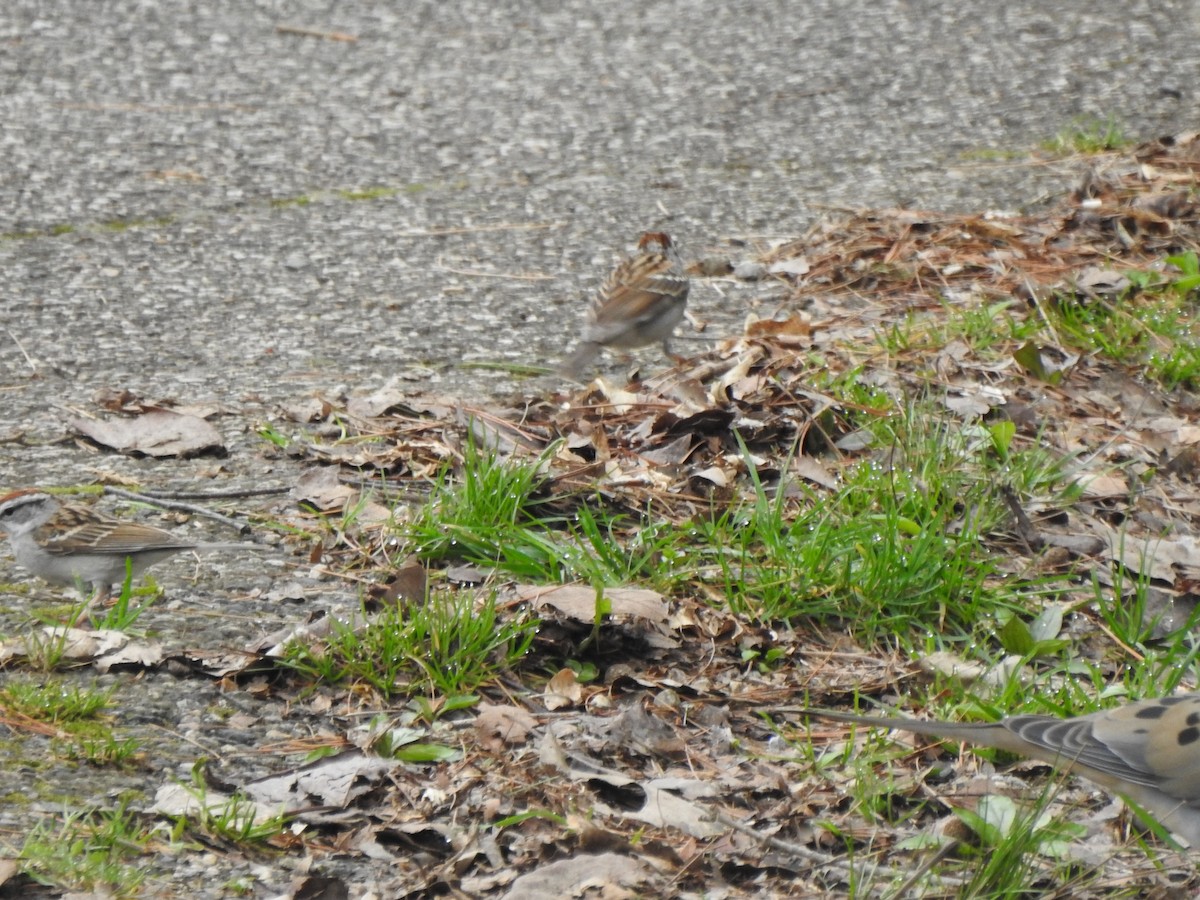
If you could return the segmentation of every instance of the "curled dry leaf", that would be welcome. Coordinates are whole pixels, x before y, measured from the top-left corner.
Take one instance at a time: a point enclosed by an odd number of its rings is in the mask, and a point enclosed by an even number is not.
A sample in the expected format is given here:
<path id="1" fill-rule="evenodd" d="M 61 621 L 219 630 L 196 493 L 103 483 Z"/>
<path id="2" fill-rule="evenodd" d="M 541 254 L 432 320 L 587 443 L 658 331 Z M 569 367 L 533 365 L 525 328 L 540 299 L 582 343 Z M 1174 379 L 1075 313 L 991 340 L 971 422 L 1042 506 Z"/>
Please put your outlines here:
<path id="1" fill-rule="evenodd" d="M 349 398 L 346 404 L 347 413 L 352 416 L 362 418 L 375 418 L 394 408 L 403 406 L 406 399 L 412 393 L 411 388 L 404 388 L 394 381 L 366 396 L 357 396 Z"/>
<path id="2" fill-rule="evenodd" d="M 575 672 L 569 668 L 563 668 L 548 681 L 542 696 L 543 703 L 547 710 L 553 711 L 566 707 L 578 705 L 582 701 L 583 691 Z"/>
<path id="3" fill-rule="evenodd" d="M 283 408 L 286 415 L 292 421 L 304 424 L 322 421 L 332 412 L 332 406 L 328 401 L 315 397 L 310 397 L 287 404 Z"/>
<path id="4" fill-rule="evenodd" d="M 394 603 L 400 600 L 421 603 L 427 598 L 427 574 L 425 568 L 416 557 L 410 557 L 390 578 L 383 591 L 382 600 L 388 603 Z"/>

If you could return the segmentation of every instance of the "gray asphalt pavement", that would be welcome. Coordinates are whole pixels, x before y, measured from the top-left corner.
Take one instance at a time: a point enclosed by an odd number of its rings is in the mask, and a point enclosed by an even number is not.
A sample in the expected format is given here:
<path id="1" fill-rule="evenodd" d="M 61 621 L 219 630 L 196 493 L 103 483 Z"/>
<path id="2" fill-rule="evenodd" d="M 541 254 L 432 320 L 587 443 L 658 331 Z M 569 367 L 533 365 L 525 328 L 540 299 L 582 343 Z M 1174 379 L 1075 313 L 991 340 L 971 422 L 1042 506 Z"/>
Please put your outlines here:
<path id="1" fill-rule="evenodd" d="M 37 413 L 49 404 L 84 404 L 98 386 L 190 401 L 290 396 L 377 384 L 396 374 L 423 388 L 489 396 L 521 386 L 502 373 L 444 368 L 460 362 L 545 362 L 559 357 L 578 321 L 581 297 L 645 226 L 668 228 L 688 252 L 745 255 L 773 238 L 797 235 L 826 207 L 911 205 L 959 209 L 1019 208 L 1073 184 L 1078 166 L 1009 160 L 1083 116 L 1110 117 L 1139 138 L 1191 128 L 1199 119 L 1196 5 L 1166 0 L 1133 3 L 833 0 L 742 2 L 289 2 L 185 3 L 6 0 L 0 10 L 0 372 L 8 401 L 0 414 L 0 434 L 27 426 L 58 428 Z M 737 322 L 748 291 L 694 290 L 696 309 Z M 353 42 L 298 34 L 280 25 L 351 36 Z"/>

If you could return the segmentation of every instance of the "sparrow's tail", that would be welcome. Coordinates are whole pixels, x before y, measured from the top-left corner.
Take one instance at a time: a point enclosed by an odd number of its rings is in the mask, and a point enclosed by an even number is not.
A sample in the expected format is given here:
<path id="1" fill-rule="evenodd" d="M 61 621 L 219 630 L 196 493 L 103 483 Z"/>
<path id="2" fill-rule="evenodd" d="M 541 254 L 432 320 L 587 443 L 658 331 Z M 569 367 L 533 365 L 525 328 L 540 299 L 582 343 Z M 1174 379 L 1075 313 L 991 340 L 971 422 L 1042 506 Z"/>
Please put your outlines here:
<path id="1" fill-rule="evenodd" d="M 559 372 L 567 378 L 577 378 L 586 367 L 590 365 L 597 356 L 600 350 L 600 345 L 594 342 L 582 341 L 574 351 L 559 367 Z"/>

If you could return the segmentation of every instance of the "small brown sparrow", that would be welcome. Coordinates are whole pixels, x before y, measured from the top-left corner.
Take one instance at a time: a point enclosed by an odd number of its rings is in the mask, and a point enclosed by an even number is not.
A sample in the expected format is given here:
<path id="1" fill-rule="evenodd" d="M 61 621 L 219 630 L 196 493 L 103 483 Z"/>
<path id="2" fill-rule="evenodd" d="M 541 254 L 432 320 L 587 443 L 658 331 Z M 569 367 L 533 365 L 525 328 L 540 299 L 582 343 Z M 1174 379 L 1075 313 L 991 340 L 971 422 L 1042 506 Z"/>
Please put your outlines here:
<path id="1" fill-rule="evenodd" d="M 661 342 L 664 354 L 673 359 L 668 342 L 676 326 L 684 316 L 689 289 L 689 282 L 674 244 L 667 234 L 660 232 L 647 232 L 640 237 L 637 254 L 621 262 L 604 282 L 588 309 L 580 343 L 561 368 L 563 374 L 573 378 L 593 361 L 602 347 L 624 350 Z"/>
<path id="2" fill-rule="evenodd" d="M 97 592 L 92 603 L 101 603 L 110 596 L 112 586 L 124 582 L 126 575 L 126 558 L 130 560 L 135 578 L 148 567 L 176 553 L 189 550 L 262 549 L 259 545 L 236 543 L 199 543 L 182 539 L 162 529 L 110 517 L 85 506 L 65 503 L 38 489 L 24 489 L 0 497 L 0 530 L 6 531 L 17 563 L 31 573 L 51 583 L 65 584 L 88 583 Z"/>
<path id="3" fill-rule="evenodd" d="M 1129 703 L 1113 709 L 1070 718 L 1036 715 L 1015 715 L 993 723 L 956 723 L 944 721 L 873 717 L 822 710 L 806 710 L 806 715 L 993 747 L 1040 760 L 1082 776 L 1128 798 L 1170 830 L 1187 840 L 1193 849 L 1200 848 L 1200 692 Z"/>

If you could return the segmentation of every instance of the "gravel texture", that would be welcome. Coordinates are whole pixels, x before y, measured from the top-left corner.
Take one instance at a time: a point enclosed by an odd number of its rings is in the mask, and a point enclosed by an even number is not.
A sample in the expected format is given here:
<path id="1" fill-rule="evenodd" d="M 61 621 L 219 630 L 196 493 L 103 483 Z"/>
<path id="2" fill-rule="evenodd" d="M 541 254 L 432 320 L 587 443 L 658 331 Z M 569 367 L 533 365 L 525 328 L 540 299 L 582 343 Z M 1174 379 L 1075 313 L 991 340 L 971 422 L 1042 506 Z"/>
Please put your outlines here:
<path id="1" fill-rule="evenodd" d="M 1198 22 L 1192 2 L 810 0 L 804 3 L 656 2 L 155 2 L 151 0 L 4 0 L 0 13 L 0 485 L 69 484 L 112 473 L 155 488 L 292 485 L 299 468 L 286 458 L 267 458 L 255 430 L 289 400 L 373 390 L 391 379 L 481 402 L 547 384 L 464 363 L 549 364 L 562 356 L 578 323 L 583 296 L 645 227 L 669 229 L 688 255 L 749 259 L 773 240 L 797 236 L 828 207 L 920 206 L 964 211 L 1034 207 L 1077 183 L 1080 161 L 1030 162 L 1025 153 L 1083 116 L 1115 118 L 1135 138 L 1188 130 L 1198 122 Z M 118 691 L 117 726 L 145 740 L 146 767 L 126 772 L 28 764 L 35 740 L 0 764 L 29 787 L 30 804 L 0 808 L 0 839 L 18 847 L 29 824 L 71 802 L 109 804 L 126 789 L 145 797 L 205 754 L 246 778 L 272 771 L 276 759 L 262 747 L 313 732 L 321 723 L 194 677 L 103 675 Z M 174 561 L 154 569 L 170 601 L 144 622 L 167 647 L 229 648 L 355 596 L 281 551 L 273 561 Z M 94 393 L 106 389 L 222 407 L 227 460 L 140 460 L 103 454 L 65 438 L 72 410 L 95 412 Z M 220 852 L 204 858 L 163 856 L 147 895 L 220 897 L 233 877 L 250 877 L 259 897 L 287 890 L 291 865 Z M 736 326 L 750 306 L 771 304 L 770 285 L 701 283 L 691 305 L 716 335 Z M 389 882 L 385 863 L 339 863 L 360 896 Z M 0 631 L 10 635 L 29 627 L 27 598 L 0 595 Z M 311 590 L 302 604 L 269 603 L 265 594 L 284 573 Z M 280 24 L 353 34 L 353 42 L 278 32 Z"/>

